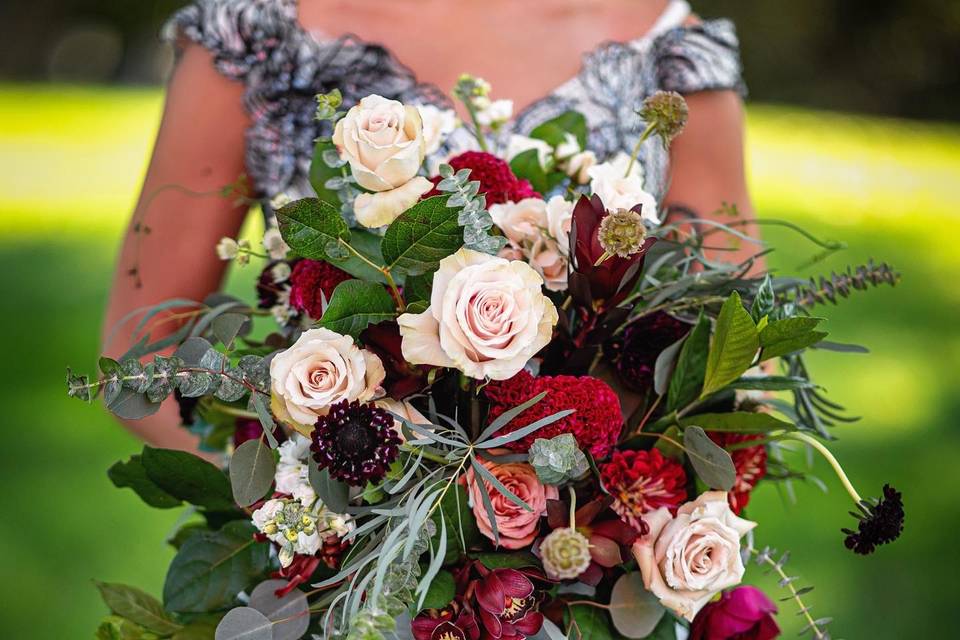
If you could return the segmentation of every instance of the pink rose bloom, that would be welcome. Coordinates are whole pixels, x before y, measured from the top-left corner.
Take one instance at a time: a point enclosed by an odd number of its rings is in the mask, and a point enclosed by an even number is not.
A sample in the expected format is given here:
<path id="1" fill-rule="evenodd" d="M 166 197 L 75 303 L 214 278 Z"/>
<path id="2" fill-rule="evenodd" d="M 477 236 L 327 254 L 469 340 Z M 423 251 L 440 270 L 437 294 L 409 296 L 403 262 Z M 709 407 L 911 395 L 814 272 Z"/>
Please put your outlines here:
<path id="1" fill-rule="evenodd" d="M 708 603 L 698 614 L 691 627 L 690 640 L 772 640 L 780 635 L 780 631 L 773 617 L 777 612 L 777 607 L 763 592 L 753 586 L 741 586 L 724 593 L 718 601 Z"/>
<path id="2" fill-rule="evenodd" d="M 485 490 L 492 504 L 501 546 L 507 549 L 519 549 L 529 546 L 538 535 L 540 517 L 546 513 L 546 500 L 559 498 L 557 487 L 543 485 L 539 480 L 533 467 L 526 463 L 515 463 L 497 464 L 487 461 L 480 462 L 509 490 L 531 507 L 531 512 L 511 501 L 486 481 L 481 484 L 471 467 L 464 476 L 471 506 L 481 533 L 492 540 L 495 536 L 480 491 Z"/>

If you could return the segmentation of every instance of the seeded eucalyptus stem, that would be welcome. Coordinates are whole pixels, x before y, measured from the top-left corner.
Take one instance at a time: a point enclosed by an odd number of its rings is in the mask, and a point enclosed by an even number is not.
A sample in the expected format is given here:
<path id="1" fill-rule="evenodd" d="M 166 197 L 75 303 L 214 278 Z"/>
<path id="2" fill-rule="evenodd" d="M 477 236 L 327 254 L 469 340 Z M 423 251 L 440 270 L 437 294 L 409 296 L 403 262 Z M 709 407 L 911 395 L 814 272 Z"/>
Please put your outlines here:
<path id="1" fill-rule="evenodd" d="M 810 615 L 809 608 L 802 602 L 801 595 L 793 585 L 793 580 L 783 570 L 782 566 L 766 553 L 762 554 L 752 547 L 748 549 L 750 554 L 758 556 L 758 561 L 770 567 L 777 575 L 779 579 L 779 583 L 790 591 L 790 596 L 796 603 L 799 609 L 798 614 L 802 615 L 805 619 L 816 640 L 827 640 L 827 635 L 822 631 L 814 618 Z"/>

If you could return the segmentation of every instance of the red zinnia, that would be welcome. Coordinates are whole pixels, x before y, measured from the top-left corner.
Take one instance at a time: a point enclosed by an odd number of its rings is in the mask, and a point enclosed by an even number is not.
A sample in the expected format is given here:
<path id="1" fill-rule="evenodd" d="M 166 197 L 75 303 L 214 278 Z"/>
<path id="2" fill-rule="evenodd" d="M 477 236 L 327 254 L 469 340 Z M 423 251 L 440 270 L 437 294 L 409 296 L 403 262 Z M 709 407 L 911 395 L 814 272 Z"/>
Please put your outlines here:
<path id="1" fill-rule="evenodd" d="M 662 455 L 658 449 L 646 451 L 615 451 L 611 460 L 601 466 L 601 476 L 604 486 L 614 498 L 612 508 L 626 522 L 640 532 L 645 530 L 642 515 L 665 506 L 675 515 L 678 507 L 686 500 L 686 475 L 682 465 Z"/>
<path id="2" fill-rule="evenodd" d="M 325 261 L 304 259 L 297 262 L 292 271 L 290 278 L 291 289 L 290 294 L 290 304 L 293 308 L 306 313 L 315 320 L 320 319 L 323 312 L 323 300 L 329 302 L 337 285 L 344 281 L 351 279 L 351 275 Z"/>
<path id="3" fill-rule="evenodd" d="M 734 513 L 739 515 L 749 502 L 750 494 L 753 489 L 766 474 L 767 451 L 763 443 L 755 446 L 734 449 L 729 451 L 736 470 L 736 478 L 733 488 L 728 493 L 729 504 Z M 756 434 L 749 434 L 725 432 L 708 432 L 709 437 L 718 445 L 725 448 L 740 443 L 759 439 L 763 436 Z"/>
<path id="4" fill-rule="evenodd" d="M 524 369 L 508 380 L 492 382 L 483 389 L 491 404 L 488 420 L 492 420 L 506 411 L 520 405 L 543 391 L 548 391 L 546 396 L 506 425 L 500 433 L 509 433 L 563 410 L 574 409 L 574 413 L 504 446 L 517 451 L 527 451 L 537 438 L 548 439 L 564 433 L 572 433 L 581 448 L 586 449 L 596 458 L 606 457 L 618 438 L 623 422 L 619 399 L 615 392 L 605 383 L 593 377 L 559 376 L 534 377 Z"/>
<path id="5" fill-rule="evenodd" d="M 508 163 L 494 155 L 486 152 L 476 151 L 467 151 L 449 160 L 449 164 L 456 172 L 465 169 L 470 169 L 470 181 L 480 181 L 479 193 L 485 195 L 487 205 L 504 203 L 510 201 L 517 201 L 527 198 L 540 196 L 532 187 L 528 181 L 519 179 L 514 175 Z M 442 194 L 438 190 L 434 189 L 423 196 L 428 197 Z M 437 177 L 433 179 L 434 184 L 438 184 L 441 178 Z"/>

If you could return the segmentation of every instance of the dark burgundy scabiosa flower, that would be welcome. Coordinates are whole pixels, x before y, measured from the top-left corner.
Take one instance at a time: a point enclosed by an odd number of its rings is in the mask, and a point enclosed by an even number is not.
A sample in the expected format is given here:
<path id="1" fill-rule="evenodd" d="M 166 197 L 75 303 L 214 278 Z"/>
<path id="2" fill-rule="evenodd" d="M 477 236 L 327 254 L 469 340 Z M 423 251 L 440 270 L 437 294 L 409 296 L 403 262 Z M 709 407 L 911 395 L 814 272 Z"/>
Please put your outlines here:
<path id="1" fill-rule="evenodd" d="M 581 448 L 588 449 L 595 458 L 604 458 L 609 454 L 621 431 L 623 420 L 618 396 L 607 384 L 600 380 L 589 376 L 546 376 L 534 377 L 524 369 L 508 380 L 490 382 L 483 390 L 491 404 L 488 419 L 491 420 L 542 392 L 547 391 L 546 397 L 522 413 L 503 428 L 500 433 L 509 433 L 562 410 L 575 409 L 574 413 L 506 446 L 516 451 L 526 452 L 537 438 L 548 439 L 564 433 L 572 433 Z"/>
<path id="2" fill-rule="evenodd" d="M 766 474 L 767 451 L 764 445 L 759 445 L 734 448 L 729 451 L 735 466 L 736 476 L 734 486 L 728 493 L 729 503 L 735 514 L 739 515 L 748 504 L 751 492 Z M 708 432 L 708 436 L 718 445 L 725 448 L 758 439 L 762 439 L 762 435 L 725 432 Z"/>
<path id="3" fill-rule="evenodd" d="M 543 616 L 536 608 L 538 603 L 535 595 L 533 582 L 521 572 L 514 569 L 494 569 L 473 583 L 473 592 L 478 608 L 479 618 L 486 636 L 495 639 L 514 640 L 522 640 L 539 632 L 543 622 Z"/>
<path id="4" fill-rule="evenodd" d="M 871 554 L 877 546 L 889 543 L 897 539 L 902 532 L 905 515 L 901 493 L 888 484 L 883 486 L 883 494 L 881 498 L 862 501 L 858 506 L 862 514 L 854 514 L 859 520 L 857 532 L 846 528 L 842 530 L 846 535 L 845 546 L 856 553 L 863 555 Z"/>
<path id="5" fill-rule="evenodd" d="M 579 305 L 597 308 L 615 306 L 627 296 L 640 275 L 646 253 L 657 239 L 648 237 L 642 242 L 636 252 L 626 257 L 609 254 L 604 247 L 599 236 L 602 220 L 609 215 L 598 195 L 589 198 L 582 196 L 574 208 L 570 234 L 571 254 L 574 258 L 573 271 L 570 277 L 570 290 Z"/>
<path id="6" fill-rule="evenodd" d="M 690 640 L 771 640 L 779 636 L 780 631 L 773 616 L 778 612 L 777 607 L 763 592 L 753 586 L 741 586 L 722 594 L 720 599 L 704 606 L 693 621 L 690 631 Z"/>
<path id="7" fill-rule="evenodd" d="M 621 335 L 605 344 L 603 353 L 612 360 L 622 382 L 631 389 L 643 393 L 652 387 L 656 360 L 662 351 L 685 335 L 689 329 L 689 325 L 664 312 L 656 312 L 641 317 L 625 327 Z"/>
<path id="8" fill-rule="evenodd" d="M 331 476 L 354 486 L 363 486 L 368 482 L 378 482 L 385 474 L 390 464 L 397 458 L 401 441 L 394 429 L 394 419 L 389 412 L 370 403 L 350 402 L 345 400 L 332 406 L 327 415 L 319 418 L 311 435 L 311 451 L 320 468 L 327 468 Z"/>
<path id="9" fill-rule="evenodd" d="M 641 517 L 646 513 L 666 506 L 675 516 L 678 507 L 686 500 L 686 475 L 682 465 L 664 456 L 656 448 L 648 451 L 615 451 L 610 461 L 600 466 L 602 482 L 613 498 L 612 509 L 639 533 L 643 534 L 649 529 Z"/>
<path id="10" fill-rule="evenodd" d="M 464 169 L 470 169 L 470 181 L 480 181 L 479 193 L 485 195 L 487 205 L 504 203 L 510 201 L 517 201 L 527 198 L 540 196 L 532 187 L 528 181 L 519 179 L 514 175 L 507 162 L 487 152 L 475 151 L 467 151 L 449 160 L 449 165 L 456 171 Z M 428 197 L 442 194 L 435 189 L 427 193 L 424 197 Z M 439 183 L 441 178 L 437 177 L 432 179 L 435 185 Z"/>
<path id="11" fill-rule="evenodd" d="M 470 608 L 463 602 L 462 598 L 457 597 L 447 606 L 442 609 L 427 609 L 418 614 L 411 623 L 411 629 L 415 640 L 479 640 L 481 633 L 475 616 Z"/>
<path id="12" fill-rule="evenodd" d="M 329 302 L 337 285 L 353 277 L 326 261 L 303 259 L 296 263 L 290 276 L 290 304 L 292 308 L 305 313 L 315 320 L 321 318 L 324 306 L 324 300 Z"/>

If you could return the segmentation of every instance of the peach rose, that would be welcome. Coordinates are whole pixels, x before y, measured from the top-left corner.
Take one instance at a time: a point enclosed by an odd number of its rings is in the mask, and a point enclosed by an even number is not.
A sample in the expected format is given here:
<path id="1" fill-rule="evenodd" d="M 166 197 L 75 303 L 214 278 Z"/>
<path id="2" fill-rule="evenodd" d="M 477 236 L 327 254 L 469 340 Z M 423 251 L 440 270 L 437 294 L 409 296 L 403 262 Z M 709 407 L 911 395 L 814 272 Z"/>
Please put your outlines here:
<path id="1" fill-rule="evenodd" d="M 517 246 L 536 241 L 541 237 L 548 224 L 546 202 L 540 198 L 526 198 L 517 202 L 509 202 L 501 204 L 494 204 L 489 207 L 490 214 L 495 224 L 499 227 L 510 242 Z"/>
<path id="2" fill-rule="evenodd" d="M 405 313 L 398 318 L 403 356 L 410 363 L 456 368 L 472 378 L 502 380 L 514 375 L 549 342 L 559 317 L 555 305 L 540 291 L 544 281 L 535 270 L 523 262 L 507 260 L 467 249 L 462 249 L 442 260 L 434 277 L 430 305 L 425 312 L 418 314 Z"/>
<path id="3" fill-rule="evenodd" d="M 491 217 L 507 238 L 509 242 L 499 254 L 508 259 L 518 259 L 522 256 L 542 277 L 547 288 L 552 291 L 564 291 L 567 287 L 567 259 L 573 203 L 565 201 L 561 196 L 555 196 L 546 202 L 539 198 L 527 198 L 519 201 L 492 205 L 490 209 Z"/>
<path id="4" fill-rule="evenodd" d="M 270 363 L 272 405 L 280 420 L 290 419 L 306 426 L 312 426 L 319 416 L 326 415 L 330 406 L 343 400 L 369 401 L 381 392 L 380 386 L 386 374 L 379 358 L 370 352 L 358 348 L 349 336 L 344 336 L 325 328 L 306 330 L 291 347 L 277 354 Z"/>
<path id="5" fill-rule="evenodd" d="M 632 549 L 643 577 L 645 587 L 658 597 L 662 605 L 691 621 L 702 607 L 719 591 L 739 584 L 745 570 L 740 554 L 740 538 L 757 524 L 734 515 L 729 506 L 726 492 L 711 491 L 702 494 L 694 501 L 680 506 L 676 518 L 664 506 L 643 516 L 650 528 L 649 533 L 636 541 Z"/>
<path id="6" fill-rule="evenodd" d="M 526 463 L 514 463 L 498 464 L 488 461 L 480 462 L 509 490 L 531 507 L 533 511 L 528 511 L 507 498 L 486 481 L 477 478 L 472 468 L 468 469 L 464 477 L 471 507 L 476 518 L 478 527 L 483 535 L 494 540 L 493 530 L 480 492 L 485 490 L 492 504 L 501 547 L 508 549 L 519 549 L 529 546 L 538 535 L 540 517 L 546 513 L 546 500 L 559 498 L 557 487 L 543 485 L 539 480 L 533 467 Z"/>

